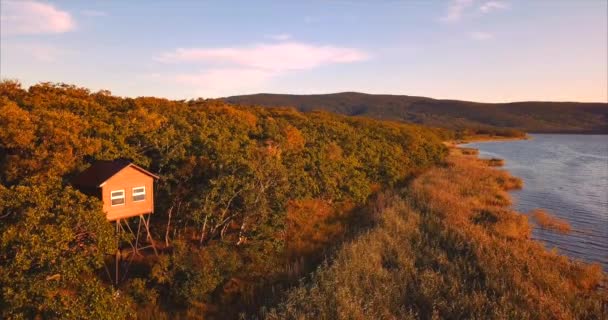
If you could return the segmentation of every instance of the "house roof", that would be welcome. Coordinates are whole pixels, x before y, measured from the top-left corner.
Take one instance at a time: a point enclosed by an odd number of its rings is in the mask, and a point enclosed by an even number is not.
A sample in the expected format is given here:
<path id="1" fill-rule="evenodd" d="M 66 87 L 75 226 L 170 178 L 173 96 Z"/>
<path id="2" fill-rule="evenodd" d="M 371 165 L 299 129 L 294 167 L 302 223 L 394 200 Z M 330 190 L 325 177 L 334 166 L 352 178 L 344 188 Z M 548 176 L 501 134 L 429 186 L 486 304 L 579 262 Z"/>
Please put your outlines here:
<path id="1" fill-rule="evenodd" d="M 111 161 L 105 160 L 101 160 L 95 162 L 88 168 L 82 172 L 72 180 L 72 184 L 82 187 L 101 187 L 103 183 L 122 170 L 128 167 L 132 167 L 143 173 L 156 179 L 160 178 L 159 177 L 144 169 L 126 160 L 115 160 Z"/>

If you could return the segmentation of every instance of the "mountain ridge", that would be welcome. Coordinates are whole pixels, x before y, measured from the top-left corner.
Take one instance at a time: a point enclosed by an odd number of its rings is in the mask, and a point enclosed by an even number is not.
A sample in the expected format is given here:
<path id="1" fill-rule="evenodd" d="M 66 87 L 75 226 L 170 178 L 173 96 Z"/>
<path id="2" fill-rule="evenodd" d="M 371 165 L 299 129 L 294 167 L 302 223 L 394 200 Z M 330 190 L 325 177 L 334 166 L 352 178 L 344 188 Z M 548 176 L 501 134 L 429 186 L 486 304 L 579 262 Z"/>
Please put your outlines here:
<path id="1" fill-rule="evenodd" d="M 293 107 L 301 111 L 323 110 L 353 116 L 361 116 L 410 122 L 456 130 L 486 131 L 501 128 L 543 133 L 608 133 L 608 103 L 598 102 L 544 101 L 524 101 L 491 103 L 446 99 L 437 99 L 428 97 L 386 94 L 375 94 L 347 91 L 335 93 L 302 95 L 263 93 L 225 97 L 220 100 L 239 105 L 258 105 L 272 107 Z"/>
<path id="2" fill-rule="evenodd" d="M 303 94 L 281 93 L 262 92 L 221 97 L 216 99 L 224 100 L 237 97 L 261 96 L 265 95 L 270 96 L 298 96 L 296 97 L 305 96 L 332 96 L 350 94 L 366 96 L 375 96 L 416 98 L 440 101 L 445 101 L 464 102 L 482 104 L 502 104 L 525 103 L 555 103 L 592 104 L 608 104 L 607 102 L 593 101 L 585 101 L 565 100 L 561 101 L 551 100 L 524 100 L 500 102 L 487 102 L 468 100 L 448 98 L 436 98 L 424 96 L 403 94 L 381 93 L 370 93 L 358 91 L 340 91 L 336 92 Z"/>

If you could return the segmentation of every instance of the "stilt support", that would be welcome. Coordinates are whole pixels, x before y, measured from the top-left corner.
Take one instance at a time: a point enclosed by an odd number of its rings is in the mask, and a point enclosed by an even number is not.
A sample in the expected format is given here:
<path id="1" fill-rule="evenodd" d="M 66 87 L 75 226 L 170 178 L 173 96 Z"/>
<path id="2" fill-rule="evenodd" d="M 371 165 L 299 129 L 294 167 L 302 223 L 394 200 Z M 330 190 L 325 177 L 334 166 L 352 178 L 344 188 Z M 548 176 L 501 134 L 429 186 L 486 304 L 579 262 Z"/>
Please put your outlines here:
<path id="1" fill-rule="evenodd" d="M 118 247 L 115 257 L 115 272 L 114 282 L 117 286 L 121 281 L 125 279 L 129 268 L 135 256 L 143 256 L 142 251 L 146 249 L 152 248 L 155 255 L 158 256 L 158 252 L 153 238 L 150 232 L 150 218 L 151 214 L 143 214 L 138 216 L 136 229 L 132 227 L 133 221 L 135 217 L 124 219 L 118 219 L 115 221 L 116 229 L 116 236 Z M 143 236 L 145 232 L 145 239 L 142 242 Z"/>

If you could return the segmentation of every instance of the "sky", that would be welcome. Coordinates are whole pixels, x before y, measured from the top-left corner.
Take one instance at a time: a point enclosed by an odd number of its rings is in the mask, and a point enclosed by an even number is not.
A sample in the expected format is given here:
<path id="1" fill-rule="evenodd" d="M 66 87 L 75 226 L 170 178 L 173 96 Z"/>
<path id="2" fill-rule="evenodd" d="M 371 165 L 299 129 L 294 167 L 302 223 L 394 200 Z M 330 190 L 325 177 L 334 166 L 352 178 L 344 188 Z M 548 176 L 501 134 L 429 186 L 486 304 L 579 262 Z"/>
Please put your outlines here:
<path id="1" fill-rule="evenodd" d="M 0 0 L 0 78 L 18 80 L 26 87 L 39 82 L 61 82 L 89 88 L 93 91 L 106 90 L 121 96 L 154 96 L 175 99 L 208 98 L 265 92 L 270 93 L 311 94 L 351 91 L 422 96 L 488 102 L 527 101 L 531 100 L 608 102 L 608 0 L 475 0 L 277 1 L 164 1 L 58 0 L 52 1 Z"/>

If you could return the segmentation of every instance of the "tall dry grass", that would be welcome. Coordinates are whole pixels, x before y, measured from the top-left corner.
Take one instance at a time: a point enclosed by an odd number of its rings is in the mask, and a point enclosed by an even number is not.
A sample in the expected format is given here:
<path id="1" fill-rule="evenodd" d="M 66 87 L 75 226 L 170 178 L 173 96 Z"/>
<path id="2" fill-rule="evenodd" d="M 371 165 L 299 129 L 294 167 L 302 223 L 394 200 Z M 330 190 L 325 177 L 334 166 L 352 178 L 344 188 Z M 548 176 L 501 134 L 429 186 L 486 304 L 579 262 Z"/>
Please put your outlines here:
<path id="1" fill-rule="evenodd" d="M 459 319 L 466 318 L 489 319 L 607 319 L 608 295 L 597 288 L 605 277 L 600 268 L 575 262 L 544 249 L 542 245 L 530 239 L 530 228 L 526 216 L 509 210 L 511 200 L 507 190 L 521 186 L 521 182 L 504 171 L 491 168 L 483 161 L 454 152 L 443 167 L 432 169 L 415 179 L 408 188 L 399 193 L 382 198 L 382 204 L 376 206 L 377 224 L 369 231 L 342 247 L 332 259 L 318 269 L 312 279 L 291 290 L 280 305 L 266 313 L 266 319 Z"/>
<path id="2" fill-rule="evenodd" d="M 562 233 L 570 233 L 572 229 L 568 221 L 558 218 L 550 214 L 546 211 L 541 209 L 534 209 L 529 214 L 540 228 L 552 230 Z"/>

